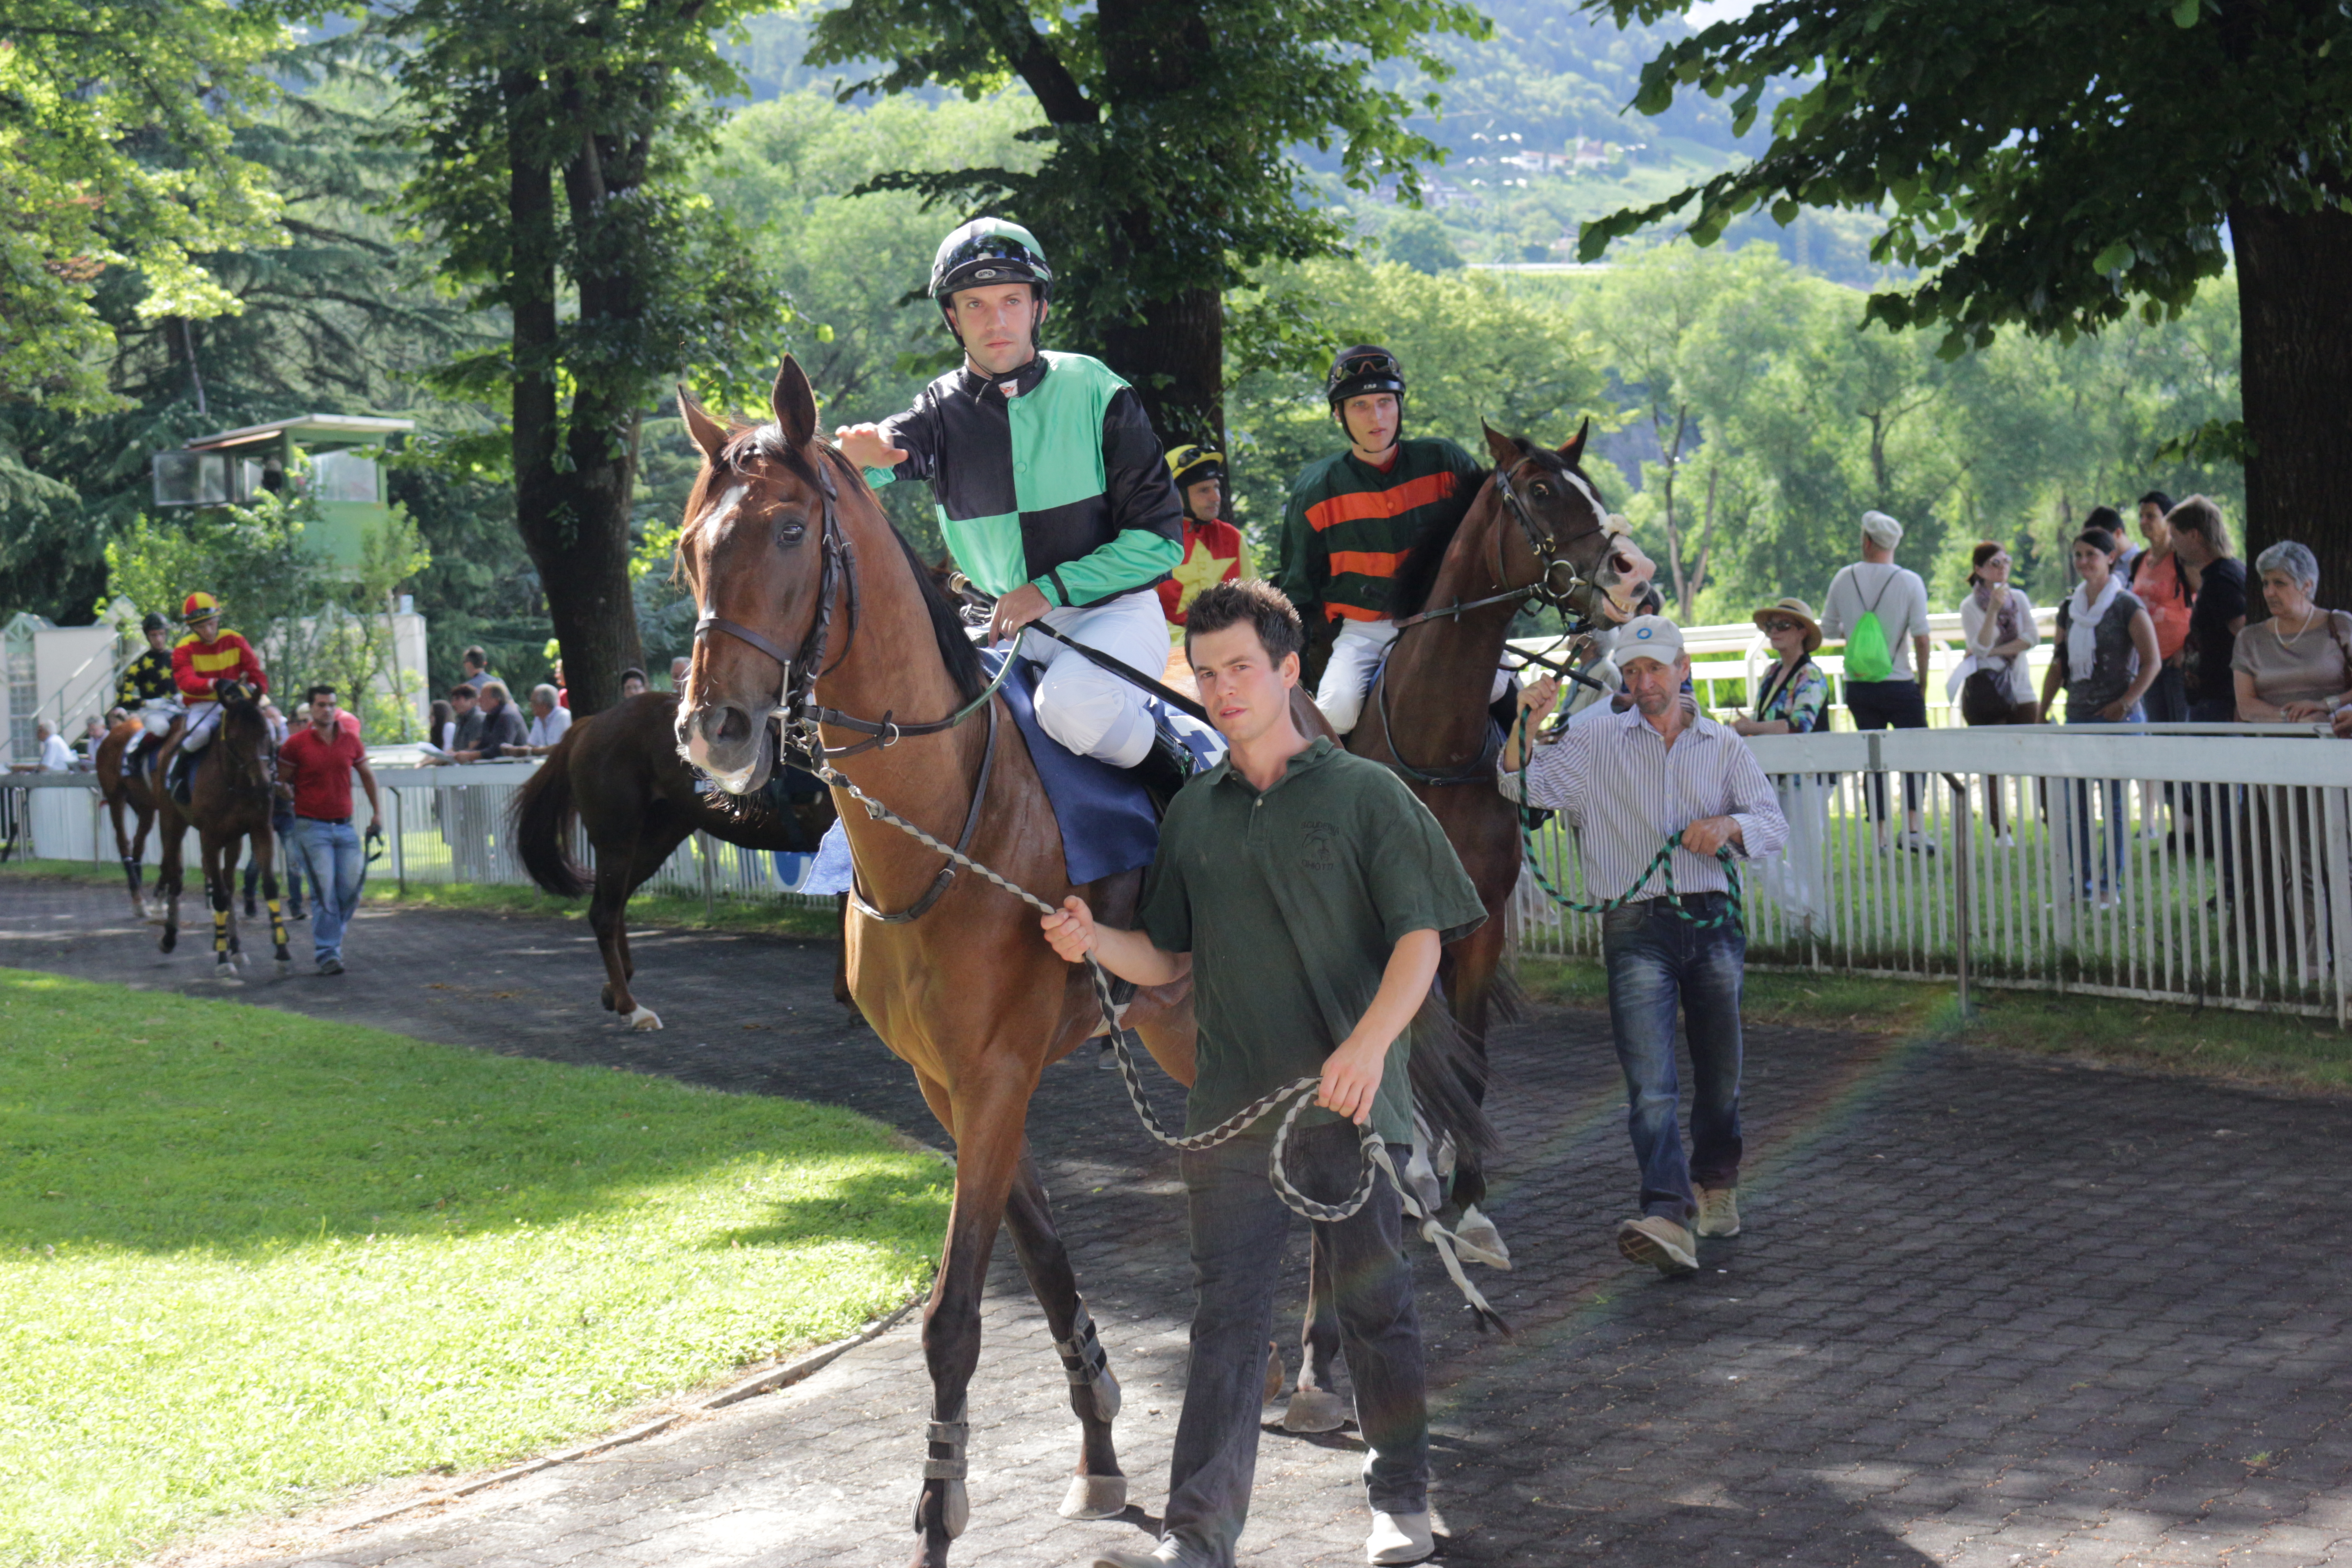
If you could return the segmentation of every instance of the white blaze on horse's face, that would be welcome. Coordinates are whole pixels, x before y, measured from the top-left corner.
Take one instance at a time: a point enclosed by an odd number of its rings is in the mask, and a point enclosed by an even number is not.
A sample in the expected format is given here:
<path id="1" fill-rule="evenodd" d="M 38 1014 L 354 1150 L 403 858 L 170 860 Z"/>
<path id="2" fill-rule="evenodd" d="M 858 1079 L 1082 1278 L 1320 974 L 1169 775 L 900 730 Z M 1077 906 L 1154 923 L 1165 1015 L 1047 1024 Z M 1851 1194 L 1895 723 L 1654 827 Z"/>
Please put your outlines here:
<path id="1" fill-rule="evenodd" d="M 764 748 L 752 746 L 747 758 L 731 768 L 720 765 L 706 726 L 697 721 L 707 700 L 698 679 L 688 694 L 693 700 L 681 703 L 675 729 L 684 758 L 721 789 L 735 795 L 749 793 L 761 779 Z M 718 603 L 718 584 L 708 580 L 719 548 L 743 517 L 751 485 L 739 478 L 719 497 L 693 527 L 699 545 L 700 571 L 693 574 L 699 618 L 724 615 Z"/>

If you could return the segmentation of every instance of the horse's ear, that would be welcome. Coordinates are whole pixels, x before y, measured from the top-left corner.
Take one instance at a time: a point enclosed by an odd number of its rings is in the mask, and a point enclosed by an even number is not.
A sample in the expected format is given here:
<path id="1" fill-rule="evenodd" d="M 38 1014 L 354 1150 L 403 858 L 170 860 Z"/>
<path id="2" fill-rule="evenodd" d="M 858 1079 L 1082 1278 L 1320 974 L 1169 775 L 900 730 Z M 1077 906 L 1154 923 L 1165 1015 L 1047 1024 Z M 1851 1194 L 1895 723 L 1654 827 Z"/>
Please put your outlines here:
<path id="1" fill-rule="evenodd" d="M 798 451 L 805 447 L 816 434 L 816 405 L 812 385 L 795 359 L 788 354 L 782 361 L 772 395 L 772 408 L 789 450 Z"/>
<path id="2" fill-rule="evenodd" d="M 1576 436 L 1558 449 L 1559 455 L 1572 468 L 1580 467 L 1582 454 L 1585 448 L 1590 430 L 1590 420 L 1588 416 L 1581 424 Z"/>
<path id="3" fill-rule="evenodd" d="M 709 460 L 716 463 L 726 444 L 728 433 L 724 426 L 713 417 L 696 402 L 684 385 L 677 386 L 677 402 L 681 416 L 689 437 Z"/>
<path id="4" fill-rule="evenodd" d="M 1498 467 L 1508 467 L 1520 461 L 1526 456 L 1524 447 L 1517 438 L 1506 436 L 1482 421 L 1482 427 L 1491 455 Z"/>

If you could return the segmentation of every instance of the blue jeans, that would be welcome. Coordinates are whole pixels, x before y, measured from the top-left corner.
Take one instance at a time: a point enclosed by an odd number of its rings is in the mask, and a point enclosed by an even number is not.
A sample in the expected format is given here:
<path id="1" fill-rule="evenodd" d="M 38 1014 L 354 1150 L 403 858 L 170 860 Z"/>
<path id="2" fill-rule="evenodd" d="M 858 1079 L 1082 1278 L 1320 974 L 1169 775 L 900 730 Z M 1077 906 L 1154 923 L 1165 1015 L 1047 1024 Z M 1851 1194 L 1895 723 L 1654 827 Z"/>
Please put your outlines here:
<path id="1" fill-rule="evenodd" d="M 331 823 L 316 819 L 298 818 L 295 824 L 295 840 L 309 868 L 312 893 L 311 931 L 314 957 L 321 961 L 339 957 L 343 931 L 352 913 L 364 869 L 364 858 L 358 833 L 351 822 Z"/>
<path id="2" fill-rule="evenodd" d="M 1613 1035 L 1628 1095 L 1628 1125 L 1640 1171 L 1642 1212 L 1687 1226 L 1696 1213 L 1692 1182 L 1709 1187 L 1735 1187 L 1743 1148 L 1738 1110 L 1743 1046 L 1740 1016 L 1745 934 L 1734 922 L 1702 929 L 1676 911 L 1664 898 L 1643 900 L 1603 916 L 1603 945 Z M 1678 1007 L 1687 1028 L 1694 1083 L 1690 1151 L 1686 1159 L 1678 1123 L 1679 1086 L 1675 1048 Z M 1703 921 L 1723 913 L 1728 900 L 1720 893 L 1685 895 L 1684 909 Z"/>
<path id="3" fill-rule="evenodd" d="M 1269 1132 L 1181 1155 L 1196 1293 L 1185 1394 L 1174 1442 L 1164 1529 L 1183 1545 L 1186 1562 L 1232 1568 L 1254 1480 L 1274 1302 L 1286 1238 L 1297 1220 L 1268 1183 Z M 1428 1509 L 1429 1447 L 1423 1351 L 1397 1192 L 1381 1176 L 1366 1206 L 1347 1220 L 1314 1226 L 1336 1284 L 1335 1300 L 1362 1436 L 1370 1450 L 1363 1470 L 1373 1510 L 1412 1514 Z M 1296 1127 L 1288 1144 L 1290 1179 L 1312 1199 L 1339 1203 L 1353 1190 L 1362 1161 L 1355 1128 L 1344 1122 Z M 1391 1156 L 1401 1170 L 1411 1148 L 1391 1144 Z"/>
<path id="4" fill-rule="evenodd" d="M 2124 869 L 2127 832 L 2124 781 L 2112 779 L 2102 781 L 2105 791 L 2107 865 L 2099 868 L 2095 879 L 2094 866 L 2091 780 L 2074 780 L 2068 792 L 2075 859 L 2074 868 L 2084 893 L 2089 894 L 2119 884 Z M 2079 717 L 2070 698 L 2066 721 L 2067 725 L 2144 721 L 2144 710 L 2135 705 L 2119 721 L 2096 718 L 2095 710 L 2084 709 Z"/>

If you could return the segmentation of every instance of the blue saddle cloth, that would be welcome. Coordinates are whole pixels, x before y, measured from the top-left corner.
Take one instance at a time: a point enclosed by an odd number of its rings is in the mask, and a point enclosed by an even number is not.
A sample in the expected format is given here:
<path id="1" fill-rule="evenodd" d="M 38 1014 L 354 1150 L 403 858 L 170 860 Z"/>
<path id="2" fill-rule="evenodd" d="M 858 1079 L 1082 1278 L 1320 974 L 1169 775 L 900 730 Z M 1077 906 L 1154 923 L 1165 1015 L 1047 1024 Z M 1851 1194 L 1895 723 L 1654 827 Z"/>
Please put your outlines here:
<path id="1" fill-rule="evenodd" d="M 1150 864 L 1157 848 L 1157 817 L 1148 792 L 1136 773 L 1097 759 L 1076 754 L 1044 732 L 1034 711 L 1034 689 L 1043 668 L 1024 659 L 1000 689 L 1044 786 L 1060 828 L 1070 880 L 1078 886 Z M 1156 698 L 1145 703 L 1160 730 L 1178 739 L 1192 755 L 1195 773 L 1213 765 L 1224 754 L 1222 736 L 1187 715 L 1171 712 Z M 828 831 L 801 890 L 809 893 L 837 893 L 850 887 L 851 858 L 845 830 L 838 821 Z M 981 657 L 993 676 L 1003 651 L 983 650 Z"/>

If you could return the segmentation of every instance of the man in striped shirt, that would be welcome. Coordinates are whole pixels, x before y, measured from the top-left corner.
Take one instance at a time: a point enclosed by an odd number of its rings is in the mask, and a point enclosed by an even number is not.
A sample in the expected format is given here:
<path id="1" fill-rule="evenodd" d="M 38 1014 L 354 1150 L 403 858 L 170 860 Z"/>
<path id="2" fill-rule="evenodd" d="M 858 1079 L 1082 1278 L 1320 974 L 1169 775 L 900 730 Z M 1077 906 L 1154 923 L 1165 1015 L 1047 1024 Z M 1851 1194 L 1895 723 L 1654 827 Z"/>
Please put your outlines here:
<path id="1" fill-rule="evenodd" d="M 1295 481 L 1286 511 L 1273 580 L 1306 616 L 1318 606 L 1340 626 L 1316 692 L 1315 701 L 1336 732 L 1345 736 L 1355 726 L 1374 672 L 1397 632 L 1391 597 L 1394 577 L 1416 542 L 1433 529 L 1454 529 L 1486 479 L 1487 468 L 1450 439 L 1401 439 L 1405 382 L 1395 356 L 1373 345 L 1359 345 L 1339 354 L 1327 379 L 1326 398 L 1349 447 L 1308 466 Z"/>
<path id="2" fill-rule="evenodd" d="M 1721 848 L 1755 859 L 1783 847 L 1789 831 L 1771 786 L 1747 745 L 1727 727 L 1701 716 L 1682 689 L 1690 669 L 1678 627 L 1660 616 L 1642 616 L 1625 625 L 1616 652 L 1633 706 L 1621 713 L 1606 704 L 1590 709 L 1524 760 L 1525 803 L 1561 810 L 1577 831 L 1587 890 L 1607 901 L 1628 900 L 1603 916 L 1603 951 L 1616 1049 L 1627 1083 L 1630 1132 L 1640 1169 L 1642 1215 L 1620 1223 L 1616 1242 L 1624 1258 L 1675 1276 L 1696 1270 L 1696 1237 L 1733 1237 L 1740 1231 L 1735 1194 L 1742 1146 L 1738 1116 L 1744 933 L 1727 909 L 1728 868 L 1715 858 Z M 1521 693 L 1521 719 L 1498 761 L 1498 784 L 1507 798 L 1522 799 L 1524 738 L 1558 700 L 1558 681 L 1546 678 Z M 1694 1080 L 1691 1149 L 1686 1158 L 1676 1117 L 1679 1089 L 1674 1047 L 1678 1005 L 1687 1027 Z M 1678 841 L 1670 863 L 1674 897 L 1645 870 L 1666 842 Z"/>

